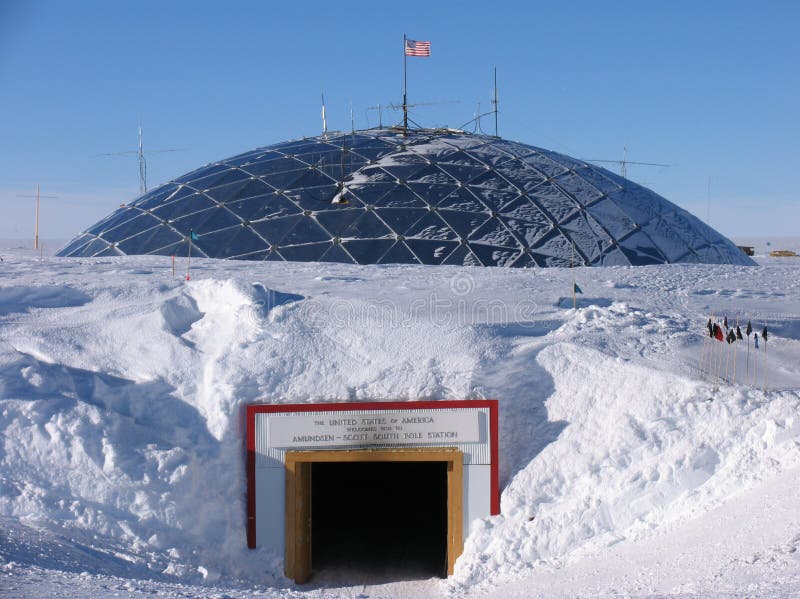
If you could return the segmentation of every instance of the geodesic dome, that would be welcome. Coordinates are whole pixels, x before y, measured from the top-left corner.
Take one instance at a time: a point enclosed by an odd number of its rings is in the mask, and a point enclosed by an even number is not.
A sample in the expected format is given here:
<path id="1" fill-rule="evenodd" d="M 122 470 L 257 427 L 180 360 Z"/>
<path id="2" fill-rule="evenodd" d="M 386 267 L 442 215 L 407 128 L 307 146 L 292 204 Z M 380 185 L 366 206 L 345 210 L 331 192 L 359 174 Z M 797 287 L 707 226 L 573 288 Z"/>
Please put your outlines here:
<path id="1" fill-rule="evenodd" d="M 409 263 L 500 266 L 638 265 L 681 262 L 754 264 L 730 241 L 692 215 L 648 189 L 587 162 L 517 142 L 452 130 L 408 130 L 393 128 L 333 134 L 280 143 L 209 164 L 146 193 L 80 234 L 60 251 L 59 256 L 105 256 L 138 254 L 185 255 L 191 242 L 193 256 L 251 260 L 321 261 L 366 264 Z"/>

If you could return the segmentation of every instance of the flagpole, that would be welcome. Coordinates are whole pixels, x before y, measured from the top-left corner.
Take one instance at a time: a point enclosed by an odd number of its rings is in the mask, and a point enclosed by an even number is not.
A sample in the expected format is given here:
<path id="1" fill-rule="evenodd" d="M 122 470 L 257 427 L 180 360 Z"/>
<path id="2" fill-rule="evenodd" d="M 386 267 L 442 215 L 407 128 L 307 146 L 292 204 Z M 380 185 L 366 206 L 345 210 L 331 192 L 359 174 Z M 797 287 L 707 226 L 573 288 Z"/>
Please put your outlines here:
<path id="1" fill-rule="evenodd" d="M 761 338 L 764 339 L 764 363 L 760 366 L 763 373 L 764 381 L 764 385 L 763 390 L 766 391 L 767 389 L 767 341 L 764 337 L 764 335 L 761 335 Z"/>
<path id="2" fill-rule="evenodd" d="M 747 340 L 747 347 L 746 370 L 746 376 L 745 385 L 749 375 L 749 358 L 750 348 L 749 344 L 751 331 L 747 330 L 746 332 Z M 748 325 L 750 322 L 750 316 L 748 312 Z"/>
<path id="3" fill-rule="evenodd" d="M 708 380 L 708 375 L 710 370 L 709 365 L 711 361 L 710 352 L 714 349 L 713 340 L 709 338 L 715 329 L 711 328 L 708 335 L 703 335 L 703 352 L 700 356 L 700 374 L 702 374 L 704 379 Z M 707 326 L 711 326 L 711 321 L 714 320 L 714 313 L 712 312 L 709 317 Z M 708 345 L 709 339 L 712 343 L 711 347 Z"/>
<path id="4" fill-rule="evenodd" d="M 706 353 L 705 366 L 705 373 L 706 379 L 709 383 L 712 382 L 712 367 L 715 347 L 714 342 L 714 334 L 713 325 L 715 321 L 713 310 L 710 315 L 712 326 L 709 336 L 709 340 L 710 344 Z"/>
<path id="5" fill-rule="evenodd" d="M 727 343 L 727 347 L 725 351 L 726 356 L 725 363 L 725 371 L 724 380 L 729 383 L 730 361 L 730 349 L 731 343 L 729 333 L 726 337 L 725 343 Z"/>
<path id="6" fill-rule="evenodd" d="M 715 343 L 714 331 L 715 317 L 713 311 L 711 313 L 712 328 L 709 337 L 710 345 L 707 352 L 706 361 L 706 378 L 709 383 L 713 382 L 713 366 L 715 351 Z"/>
<path id="7" fill-rule="evenodd" d="M 403 134 L 406 135 L 408 126 L 407 107 L 407 56 L 406 52 L 407 44 L 407 37 L 404 33 L 403 42 L 404 70 L 404 81 L 403 104 Z"/>
<path id="8" fill-rule="evenodd" d="M 738 338 L 734 340 L 733 347 L 733 378 L 732 383 L 736 385 L 736 365 L 738 353 L 738 349 L 736 343 L 738 340 Z M 736 327 L 739 332 L 739 320 L 737 315 L 737 322 Z"/>
<path id="9" fill-rule="evenodd" d="M 766 368 L 767 348 L 767 342 L 768 336 L 764 334 L 767 332 L 767 321 L 765 320 L 764 328 L 762 334 L 762 338 L 764 345 L 764 358 L 762 367 L 763 373 L 763 391 L 766 391 L 767 385 L 767 372 Z"/>

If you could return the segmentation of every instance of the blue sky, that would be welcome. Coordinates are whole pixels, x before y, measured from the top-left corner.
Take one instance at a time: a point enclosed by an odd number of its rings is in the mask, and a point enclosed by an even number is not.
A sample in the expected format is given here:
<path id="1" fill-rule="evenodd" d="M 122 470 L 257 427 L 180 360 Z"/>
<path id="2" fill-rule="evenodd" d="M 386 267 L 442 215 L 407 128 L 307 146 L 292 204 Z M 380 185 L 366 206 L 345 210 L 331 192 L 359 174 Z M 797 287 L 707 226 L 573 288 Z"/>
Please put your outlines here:
<path id="1" fill-rule="evenodd" d="M 37 182 L 52 199 L 42 200 L 41 237 L 69 238 L 139 194 L 137 157 L 100 157 L 96 154 L 136 149 L 138 122 L 143 123 L 145 150 L 183 149 L 148 157 L 148 181 L 151 187 L 205 164 L 255 147 L 321 132 L 320 93 L 325 93 L 330 127 L 348 129 L 351 101 L 357 128 L 377 125 L 377 113 L 368 107 L 402 100 L 402 36 L 432 41 L 432 58 L 409 58 L 409 102 L 447 102 L 417 108 L 412 116 L 423 125 L 459 126 L 490 106 L 492 68 L 498 67 L 501 136 L 587 159 L 621 159 L 626 146 L 628 160 L 672 164 L 670 168 L 628 166 L 628 175 L 705 220 L 710 176 L 710 223 L 728 236 L 798 235 L 800 196 L 796 183 L 800 168 L 800 2 L 715 2 L 385 2 L 59 2 L 0 0 L 0 208 L 0 238 L 30 236 L 33 226 L 33 203 L 17 194 L 32 193 Z M 398 113 L 384 113 L 384 123 L 399 118 Z M 492 133 L 493 123 L 486 118 L 483 129 Z"/>

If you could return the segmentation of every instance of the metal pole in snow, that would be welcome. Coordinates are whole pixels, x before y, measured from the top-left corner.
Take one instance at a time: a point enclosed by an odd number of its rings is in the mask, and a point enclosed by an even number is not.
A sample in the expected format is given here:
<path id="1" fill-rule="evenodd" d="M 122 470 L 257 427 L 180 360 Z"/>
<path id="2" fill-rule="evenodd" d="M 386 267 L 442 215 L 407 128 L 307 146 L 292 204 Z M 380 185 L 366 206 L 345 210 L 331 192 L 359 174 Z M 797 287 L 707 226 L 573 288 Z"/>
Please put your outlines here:
<path id="1" fill-rule="evenodd" d="M 38 249 L 39 245 L 39 217 L 40 195 L 40 188 L 38 184 L 36 187 L 36 202 L 35 225 L 35 229 L 34 250 Z"/>
<path id="2" fill-rule="evenodd" d="M 191 235 L 193 234 L 190 232 L 188 241 L 189 243 L 188 247 L 187 262 L 187 271 L 185 279 L 187 281 L 191 280 L 190 279 L 190 268 L 191 254 L 192 240 Z"/>

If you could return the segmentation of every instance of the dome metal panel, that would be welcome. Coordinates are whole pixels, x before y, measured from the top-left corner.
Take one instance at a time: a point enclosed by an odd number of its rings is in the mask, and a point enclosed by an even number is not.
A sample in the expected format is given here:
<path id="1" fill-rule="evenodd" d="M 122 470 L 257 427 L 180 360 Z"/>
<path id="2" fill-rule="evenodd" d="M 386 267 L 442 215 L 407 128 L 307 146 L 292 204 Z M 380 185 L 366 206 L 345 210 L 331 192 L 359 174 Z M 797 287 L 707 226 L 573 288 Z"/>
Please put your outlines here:
<path id="1" fill-rule="evenodd" d="M 735 245 L 692 215 L 649 190 L 597 166 L 552 151 L 494 137 L 447 130 L 373 129 L 290 141 L 256 149 L 202 167 L 154 189 L 95 224 L 59 250 L 61 256 L 101 256 L 135 254 L 179 254 L 188 251 L 190 231 L 199 236 L 192 244 L 192 255 L 253 260 L 329 261 L 363 264 L 452 264 L 520 267 L 586 265 L 637 265 L 675 262 L 753 264 Z"/>

